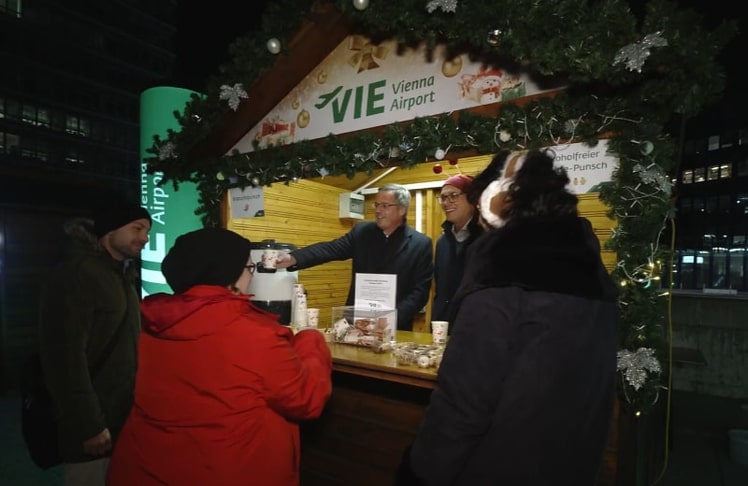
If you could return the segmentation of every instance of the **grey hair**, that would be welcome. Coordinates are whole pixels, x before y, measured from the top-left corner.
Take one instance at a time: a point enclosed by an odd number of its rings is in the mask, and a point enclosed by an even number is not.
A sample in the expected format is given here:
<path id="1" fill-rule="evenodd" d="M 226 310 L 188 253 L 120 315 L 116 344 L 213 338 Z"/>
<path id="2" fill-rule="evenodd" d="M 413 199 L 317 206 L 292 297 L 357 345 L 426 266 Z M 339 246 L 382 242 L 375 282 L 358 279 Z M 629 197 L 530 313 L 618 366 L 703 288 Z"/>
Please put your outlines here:
<path id="1" fill-rule="evenodd" d="M 395 196 L 397 203 L 408 211 L 411 198 L 410 192 L 405 186 L 398 184 L 392 183 L 388 183 L 379 187 L 378 192 L 392 192 Z"/>

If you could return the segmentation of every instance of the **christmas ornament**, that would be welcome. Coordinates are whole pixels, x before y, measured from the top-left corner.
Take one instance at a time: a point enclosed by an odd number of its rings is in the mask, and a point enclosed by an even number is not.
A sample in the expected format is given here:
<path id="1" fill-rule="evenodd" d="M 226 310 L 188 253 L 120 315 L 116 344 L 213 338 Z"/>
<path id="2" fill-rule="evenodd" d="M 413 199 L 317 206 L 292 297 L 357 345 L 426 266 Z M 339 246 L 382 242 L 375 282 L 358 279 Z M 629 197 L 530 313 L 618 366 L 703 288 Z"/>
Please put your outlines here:
<path id="1" fill-rule="evenodd" d="M 646 184 L 657 186 L 660 190 L 666 194 L 670 194 L 672 189 L 672 183 L 659 165 L 653 164 L 646 168 L 640 164 L 636 164 L 633 168 L 633 172 L 638 174 L 642 181 Z"/>
<path id="2" fill-rule="evenodd" d="M 504 143 L 510 141 L 512 137 L 510 133 L 506 130 L 501 130 L 499 133 L 499 140 Z"/>
<path id="3" fill-rule="evenodd" d="M 317 76 L 317 81 L 319 84 L 323 84 L 325 83 L 327 79 L 327 75 L 326 71 L 322 70 L 324 71 L 320 71 Z"/>
<path id="4" fill-rule="evenodd" d="M 450 165 L 456 165 L 458 164 L 458 160 L 456 159 L 449 159 L 448 161 Z"/>
<path id="5" fill-rule="evenodd" d="M 646 60 L 651 54 L 650 49 L 654 47 L 663 47 L 668 45 L 667 40 L 661 37 L 662 32 L 658 31 L 653 34 L 646 35 L 641 41 L 627 45 L 622 48 L 616 53 L 613 64 L 625 63 L 627 68 L 631 71 L 636 71 L 640 73 L 643 66 Z"/>
<path id="6" fill-rule="evenodd" d="M 654 149 L 654 144 L 650 141 L 645 141 L 640 143 L 640 151 L 643 155 L 647 155 L 651 154 Z"/>
<path id="7" fill-rule="evenodd" d="M 489 45 L 496 46 L 499 44 L 500 38 L 502 31 L 499 29 L 493 29 L 488 32 L 487 36 L 486 41 Z"/>
<path id="8" fill-rule="evenodd" d="M 434 164 L 433 169 L 432 169 L 435 174 L 441 174 L 443 170 L 441 164 L 437 163 L 438 164 Z"/>
<path id="9" fill-rule="evenodd" d="M 254 176 L 251 180 L 251 182 L 254 187 L 258 187 L 260 185 L 260 181 L 259 178 L 255 177 Z"/>
<path id="10" fill-rule="evenodd" d="M 299 98 L 295 98 L 292 103 L 292 109 L 296 110 L 297 109 L 298 109 L 300 105 L 300 101 L 297 99 Z"/>
<path id="11" fill-rule="evenodd" d="M 301 110 L 297 116 L 297 124 L 300 128 L 304 128 L 309 125 L 310 119 L 310 113 L 306 110 Z"/>
<path id="12" fill-rule="evenodd" d="M 452 59 L 444 61 L 441 68 L 442 74 L 446 77 L 452 77 L 458 74 L 462 69 L 463 64 L 461 56 L 457 56 Z"/>
<path id="13" fill-rule="evenodd" d="M 198 123 L 202 122 L 202 118 L 200 115 L 196 114 L 192 114 L 190 118 L 191 118 L 191 120 L 197 123 Z"/>
<path id="14" fill-rule="evenodd" d="M 435 151 L 435 155 L 434 155 L 437 160 L 443 160 L 446 154 L 446 152 L 442 149 L 440 148 Z"/>
<path id="15" fill-rule="evenodd" d="M 223 181 L 225 178 L 224 174 L 220 171 L 216 173 L 216 179 L 220 181 Z"/>
<path id="16" fill-rule="evenodd" d="M 353 0 L 353 6 L 358 10 L 362 11 L 369 7 L 369 0 Z"/>
<path id="17" fill-rule="evenodd" d="M 281 43 L 279 39 L 275 38 L 272 38 L 267 41 L 266 47 L 271 54 L 276 54 L 280 53 L 281 49 Z"/>
<path id="18" fill-rule="evenodd" d="M 229 106 L 233 111 L 237 111 L 241 99 L 247 99 L 248 96 L 241 83 L 236 83 L 232 86 L 226 85 L 221 85 L 220 90 L 219 99 L 223 100 L 227 100 Z"/>
<path id="19" fill-rule="evenodd" d="M 426 10 L 431 13 L 437 8 L 441 8 L 442 12 L 455 13 L 457 5 L 457 0 L 432 0 L 426 6 Z"/>
<path id="20" fill-rule="evenodd" d="M 164 160 L 170 158 L 174 158 L 176 155 L 175 149 L 176 147 L 174 143 L 170 142 L 165 142 L 159 149 L 159 154 L 158 156 L 159 160 Z"/>
<path id="21" fill-rule="evenodd" d="M 659 362 L 654 356 L 654 349 L 650 348 L 640 348 L 633 352 L 626 350 L 617 351 L 617 371 L 623 371 L 623 375 L 626 382 L 636 390 L 642 387 L 646 381 L 648 372 L 657 373 L 661 373 L 661 367 Z"/>

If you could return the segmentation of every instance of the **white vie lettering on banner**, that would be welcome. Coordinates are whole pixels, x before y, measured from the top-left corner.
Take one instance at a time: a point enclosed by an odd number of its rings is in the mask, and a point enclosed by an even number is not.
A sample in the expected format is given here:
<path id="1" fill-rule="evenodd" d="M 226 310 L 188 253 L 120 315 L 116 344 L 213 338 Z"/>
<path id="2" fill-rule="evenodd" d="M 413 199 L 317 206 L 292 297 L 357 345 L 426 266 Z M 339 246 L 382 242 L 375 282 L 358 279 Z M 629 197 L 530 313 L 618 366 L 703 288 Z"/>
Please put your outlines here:
<path id="1" fill-rule="evenodd" d="M 403 121 L 529 96 L 543 91 L 523 72 L 513 72 L 500 67 L 471 61 L 466 53 L 449 59 L 445 45 L 438 45 L 431 54 L 425 45 L 400 51 L 396 41 L 389 40 L 376 44 L 364 36 L 354 35 L 347 37 L 262 120 L 247 133 L 229 152 L 235 150 L 244 153 L 253 151 L 255 142 L 262 148 L 327 137 L 331 134 L 340 134 Z"/>
<path id="2" fill-rule="evenodd" d="M 233 188 L 229 190 L 231 218 L 241 218 L 264 217 L 264 193 L 262 187 L 247 187 L 243 188 Z"/>
<path id="3" fill-rule="evenodd" d="M 581 194 L 591 192 L 598 192 L 600 183 L 611 181 L 613 172 L 618 166 L 618 159 L 608 154 L 607 149 L 608 145 L 607 140 L 601 140 L 594 148 L 582 143 L 575 143 L 550 147 L 555 153 L 555 165 L 565 167 L 570 180 L 568 189 L 575 194 Z"/>

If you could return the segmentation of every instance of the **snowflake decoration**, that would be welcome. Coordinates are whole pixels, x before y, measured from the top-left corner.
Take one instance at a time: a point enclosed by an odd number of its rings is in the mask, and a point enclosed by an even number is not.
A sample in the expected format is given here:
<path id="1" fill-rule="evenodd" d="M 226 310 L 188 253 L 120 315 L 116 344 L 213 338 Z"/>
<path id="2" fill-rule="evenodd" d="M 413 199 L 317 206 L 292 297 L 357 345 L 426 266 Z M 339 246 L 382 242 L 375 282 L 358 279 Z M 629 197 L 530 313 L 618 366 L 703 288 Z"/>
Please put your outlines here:
<path id="1" fill-rule="evenodd" d="M 233 111 L 237 111 L 241 99 L 247 99 L 248 95 L 244 89 L 242 83 L 236 83 L 233 87 L 228 85 L 223 85 L 220 87 L 221 91 L 219 97 L 222 100 L 227 100 L 229 106 Z"/>
<path id="2" fill-rule="evenodd" d="M 667 40 L 661 37 L 661 31 L 656 33 L 646 35 L 641 41 L 631 44 L 625 46 L 618 51 L 614 59 L 613 65 L 625 62 L 627 68 L 631 71 L 635 70 L 640 73 L 643 65 L 646 60 L 651 54 L 650 49 L 654 47 L 661 47 L 669 45 Z"/>
<path id="3" fill-rule="evenodd" d="M 652 164 L 646 168 L 640 164 L 636 164 L 633 168 L 633 172 L 638 173 L 642 181 L 646 184 L 658 186 L 661 191 L 669 195 L 671 193 L 672 183 L 664 173 L 661 167 L 655 164 Z"/>
<path id="4" fill-rule="evenodd" d="M 646 380 L 648 372 L 657 373 L 661 373 L 661 367 L 659 362 L 654 356 L 654 349 L 650 348 L 640 348 L 633 352 L 626 350 L 617 351 L 617 371 L 622 371 L 625 379 L 635 390 L 639 390 L 644 384 Z"/>
<path id="5" fill-rule="evenodd" d="M 427 4 L 426 9 L 429 13 L 433 13 L 434 9 L 441 8 L 443 12 L 455 13 L 457 5 L 457 0 L 432 0 Z"/>
<path id="6" fill-rule="evenodd" d="M 174 143 L 170 142 L 167 142 L 160 146 L 159 150 L 158 159 L 162 161 L 167 159 L 176 157 L 176 150 L 175 152 L 176 147 Z"/>

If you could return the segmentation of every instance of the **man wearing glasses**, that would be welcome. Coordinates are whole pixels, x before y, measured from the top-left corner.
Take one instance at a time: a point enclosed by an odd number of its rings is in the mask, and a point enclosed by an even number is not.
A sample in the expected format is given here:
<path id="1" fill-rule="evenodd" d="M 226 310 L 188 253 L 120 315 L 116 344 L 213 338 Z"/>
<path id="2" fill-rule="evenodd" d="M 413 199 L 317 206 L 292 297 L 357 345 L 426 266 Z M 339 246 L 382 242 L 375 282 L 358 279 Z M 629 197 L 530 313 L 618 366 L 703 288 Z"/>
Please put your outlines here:
<path id="1" fill-rule="evenodd" d="M 450 320 L 449 304 L 459 285 L 462 278 L 467 247 L 481 234 L 482 230 L 476 215 L 476 207 L 468 199 L 473 179 L 469 176 L 464 174 L 458 174 L 447 179 L 436 199 L 441 205 L 445 215 L 445 220 L 442 225 L 443 231 L 436 243 L 434 273 L 435 292 L 432 308 L 432 320 Z"/>
<path id="2" fill-rule="evenodd" d="M 355 297 L 355 274 L 363 273 L 395 274 L 397 278 L 396 289 L 397 326 L 399 330 L 412 331 L 414 317 L 427 303 L 433 272 L 433 261 L 432 242 L 430 238 L 408 226 L 407 217 L 411 196 L 407 188 L 397 184 L 385 184 L 379 188 L 374 204 L 375 221 L 358 223 L 345 235 L 332 241 L 316 243 L 289 253 L 282 253 L 277 262 L 278 269 L 294 266 L 300 270 L 331 261 L 352 259 L 352 276 L 346 306 L 353 306 Z"/>

